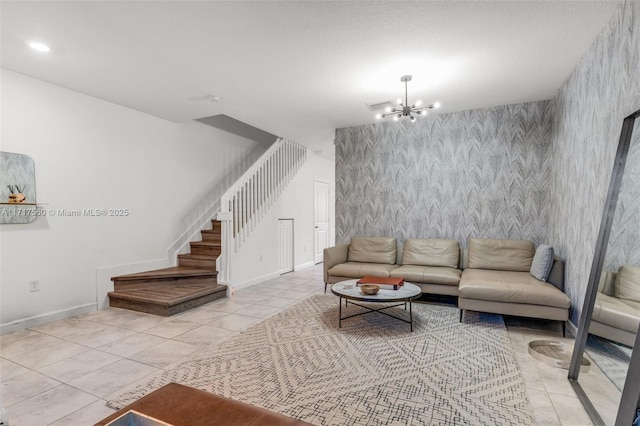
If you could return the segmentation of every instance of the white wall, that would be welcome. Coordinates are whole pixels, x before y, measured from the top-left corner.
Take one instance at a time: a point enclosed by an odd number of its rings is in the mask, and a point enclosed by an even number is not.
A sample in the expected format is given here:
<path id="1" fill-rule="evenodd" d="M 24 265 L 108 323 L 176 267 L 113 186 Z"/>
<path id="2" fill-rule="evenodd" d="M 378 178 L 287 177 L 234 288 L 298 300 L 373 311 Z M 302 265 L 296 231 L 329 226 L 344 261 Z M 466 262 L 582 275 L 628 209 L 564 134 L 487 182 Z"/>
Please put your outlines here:
<path id="1" fill-rule="evenodd" d="M 231 167 L 257 147 L 256 143 L 196 122 L 174 123 L 2 69 L 1 150 L 29 155 L 35 160 L 37 198 L 45 210 L 128 209 L 128 217 L 65 217 L 46 215 L 27 225 L 0 225 L 1 258 L 0 263 L 0 327 L 4 332 L 37 322 L 42 322 L 97 307 L 97 280 L 107 281 L 113 271 L 131 272 L 170 265 L 172 260 L 167 258 L 167 249 L 184 230 L 182 220 L 203 194 L 221 180 Z M 29 280 L 39 280 L 40 292 L 29 292 Z"/>
<path id="2" fill-rule="evenodd" d="M 294 219 L 294 268 L 298 269 L 313 265 L 314 235 L 314 179 L 329 182 L 330 194 L 330 227 L 329 232 L 331 245 L 335 244 L 335 173 L 334 162 L 308 152 L 308 160 L 276 202 L 271 210 L 264 216 L 247 241 L 231 259 L 231 284 L 237 289 L 260 281 L 278 276 L 279 265 L 278 258 L 278 219 Z"/>

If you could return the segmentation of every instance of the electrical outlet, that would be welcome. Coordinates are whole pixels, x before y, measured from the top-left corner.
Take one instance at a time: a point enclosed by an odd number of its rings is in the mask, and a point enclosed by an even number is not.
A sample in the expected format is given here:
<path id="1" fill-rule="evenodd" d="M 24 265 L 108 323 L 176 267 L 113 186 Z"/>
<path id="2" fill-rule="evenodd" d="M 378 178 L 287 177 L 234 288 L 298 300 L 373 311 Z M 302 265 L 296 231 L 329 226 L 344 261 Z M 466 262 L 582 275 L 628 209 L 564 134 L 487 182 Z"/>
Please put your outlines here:
<path id="1" fill-rule="evenodd" d="M 40 289 L 38 280 L 31 280 L 33 281 L 29 281 L 29 287 L 31 292 L 38 292 Z"/>

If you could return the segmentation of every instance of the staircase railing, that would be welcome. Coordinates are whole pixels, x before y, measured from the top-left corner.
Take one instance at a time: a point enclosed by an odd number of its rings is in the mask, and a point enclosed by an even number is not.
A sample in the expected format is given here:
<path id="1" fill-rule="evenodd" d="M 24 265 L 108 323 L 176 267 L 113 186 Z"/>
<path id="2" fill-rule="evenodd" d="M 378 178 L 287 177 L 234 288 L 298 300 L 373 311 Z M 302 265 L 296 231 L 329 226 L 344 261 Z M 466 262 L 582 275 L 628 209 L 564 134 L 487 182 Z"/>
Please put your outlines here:
<path id="1" fill-rule="evenodd" d="M 222 223 L 222 252 L 217 261 L 218 283 L 230 283 L 230 272 L 229 267 L 231 254 L 237 252 L 266 213 L 306 161 L 307 157 L 307 148 L 285 139 L 279 139 L 260 158 L 221 198 L 221 210 L 217 217 Z"/>

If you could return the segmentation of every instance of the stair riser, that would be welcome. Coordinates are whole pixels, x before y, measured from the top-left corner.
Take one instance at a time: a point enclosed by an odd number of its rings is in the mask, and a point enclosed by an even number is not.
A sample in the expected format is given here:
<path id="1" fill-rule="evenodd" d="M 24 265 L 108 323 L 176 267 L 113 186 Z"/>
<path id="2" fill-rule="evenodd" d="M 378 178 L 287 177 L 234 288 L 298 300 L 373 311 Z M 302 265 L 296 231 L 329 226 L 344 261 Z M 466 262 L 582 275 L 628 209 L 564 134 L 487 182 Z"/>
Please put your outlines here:
<path id="1" fill-rule="evenodd" d="M 191 267 L 200 268 L 208 270 L 216 271 L 216 259 L 211 260 L 180 258 L 179 257 L 178 262 L 179 266 Z"/>
<path id="2" fill-rule="evenodd" d="M 120 308 L 132 310 L 163 316 L 170 316 L 226 297 L 226 291 L 219 291 L 219 292 L 199 297 L 180 304 L 169 307 L 146 302 L 143 302 L 121 299 L 117 297 L 110 296 L 110 306 Z"/>
<path id="3" fill-rule="evenodd" d="M 198 255 L 203 255 L 210 256 L 214 259 L 215 259 L 220 255 L 221 251 L 221 249 L 217 247 L 192 247 L 191 250 L 191 254 Z"/>
<path id="4" fill-rule="evenodd" d="M 205 277 L 187 277 L 183 278 L 157 279 L 126 280 L 128 281 L 114 280 L 114 291 L 123 290 L 128 290 L 149 288 L 162 287 L 167 287 L 179 285 L 198 284 L 216 284 L 217 282 L 215 278 Z"/>
<path id="5" fill-rule="evenodd" d="M 202 232 L 202 241 L 215 242 L 221 243 L 221 235 L 208 232 Z"/>
<path id="6" fill-rule="evenodd" d="M 212 221 L 212 229 L 220 231 L 222 226 L 221 227 L 222 223 L 221 221 L 213 220 Z"/>

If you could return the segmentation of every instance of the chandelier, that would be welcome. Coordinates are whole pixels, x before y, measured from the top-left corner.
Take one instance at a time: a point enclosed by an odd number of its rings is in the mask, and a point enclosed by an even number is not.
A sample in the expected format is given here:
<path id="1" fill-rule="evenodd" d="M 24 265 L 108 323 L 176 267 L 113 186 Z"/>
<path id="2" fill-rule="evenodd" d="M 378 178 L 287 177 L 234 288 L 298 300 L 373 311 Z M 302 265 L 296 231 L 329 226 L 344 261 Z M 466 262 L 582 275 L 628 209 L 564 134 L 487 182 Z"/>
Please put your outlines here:
<path id="1" fill-rule="evenodd" d="M 418 99 L 413 105 L 409 105 L 408 100 L 407 87 L 407 83 L 412 80 L 412 75 L 403 75 L 400 79 L 405 85 L 405 97 L 404 104 L 402 99 L 398 98 L 397 102 L 400 108 L 392 107 L 387 107 L 384 113 L 380 113 L 376 115 L 377 120 L 388 117 L 393 117 L 393 121 L 398 121 L 400 117 L 410 117 L 411 122 L 415 122 L 416 118 L 413 114 L 420 115 L 427 115 L 428 110 L 438 108 L 441 106 L 437 102 L 421 108 L 422 102 Z"/>

